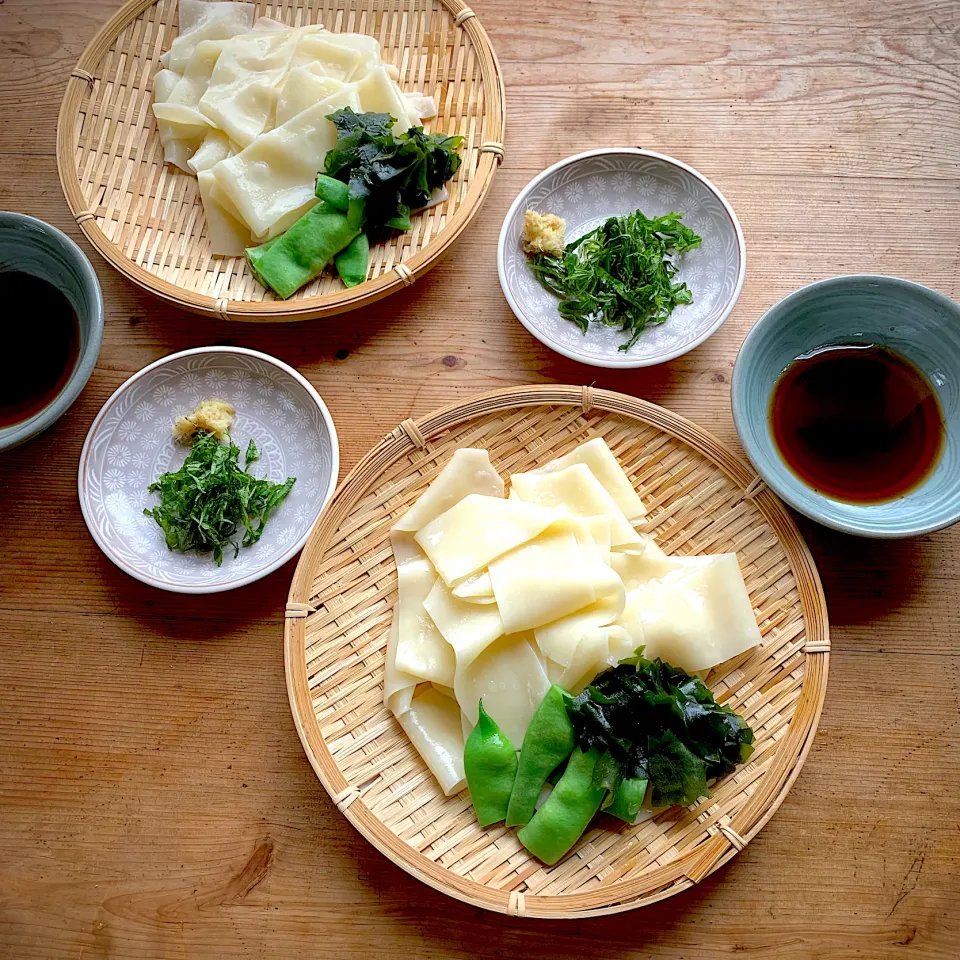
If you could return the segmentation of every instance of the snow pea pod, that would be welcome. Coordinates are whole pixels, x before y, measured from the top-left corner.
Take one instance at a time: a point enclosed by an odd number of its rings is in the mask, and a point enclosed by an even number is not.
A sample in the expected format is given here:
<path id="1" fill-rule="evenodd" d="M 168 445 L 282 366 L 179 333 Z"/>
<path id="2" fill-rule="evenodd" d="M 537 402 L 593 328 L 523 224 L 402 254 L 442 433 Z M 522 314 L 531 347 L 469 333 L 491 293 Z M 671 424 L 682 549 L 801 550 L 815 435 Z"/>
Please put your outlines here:
<path id="1" fill-rule="evenodd" d="M 330 204 L 337 209 L 346 212 L 349 206 L 349 189 L 348 184 L 321 173 L 316 177 L 315 195 L 320 199 Z"/>
<path id="2" fill-rule="evenodd" d="M 369 267 L 369 240 L 365 233 L 361 233 L 345 248 L 335 256 L 334 260 L 337 271 L 345 286 L 352 287 L 362 283 L 366 278 Z"/>
<path id="3" fill-rule="evenodd" d="M 258 282 L 274 290 L 282 299 L 289 298 L 301 287 L 320 274 L 328 263 L 358 235 L 360 229 L 351 226 L 346 215 L 325 202 L 319 202 L 283 234 L 261 247 L 248 248 L 246 253 L 247 260 Z"/>
<path id="4" fill-rule="evenodd" d="M 605 812 L 629 823 L 633 823 L 641 807 L 646 791 L 648 781 L 643 778 L 625 778 L 620 783 L 609 806 L 605 808 Z"/>
<path id="5" fill-rule="evenodd" d="M 506 818 L 506 826 L 524 825 L 534 816 L 536 802 L 548 777 L 571 753 L 575 747 L 574 730 L 566 709 L 566 701 L 569 695 L 554 683 L 547 692 L 533 716 L 526 732 L 522 746 L 516 779 L 514 783 Z"/>
<path id="6" fill-rule="evenodd" d="M 553 865 L 570 850 L 585 830 L 599 809 L 607 791 L 593 784 L 593 772 L 602 752 L 596 747 L 585 753 L 577 747 L 572 753 L 565 772 L 548 798 L 528 824 L 518 831 L 518 839 L 535 856 L 548 865 Z"/>
<path id="7" fill-rule="evenodd" d="M 479 719 L 464 747 L 464 770 L 472 801 L 480 826 L 486 826 L 497 822 L 505 818 L 518 764 L 515 748 L 493 719 L 487 713 L 481 700 L 479 707 Z"/>

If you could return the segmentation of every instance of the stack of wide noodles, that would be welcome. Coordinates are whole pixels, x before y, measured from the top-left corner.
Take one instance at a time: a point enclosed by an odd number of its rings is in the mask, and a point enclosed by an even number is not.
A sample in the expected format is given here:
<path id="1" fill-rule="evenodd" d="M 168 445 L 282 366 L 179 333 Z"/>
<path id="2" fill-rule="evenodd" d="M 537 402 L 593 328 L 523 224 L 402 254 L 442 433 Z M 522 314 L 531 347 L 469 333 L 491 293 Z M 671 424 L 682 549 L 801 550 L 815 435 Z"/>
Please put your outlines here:
<path id="1" fill-rule="evenodd" d="M 384 699 L 448 796 L 464 787 L 463 746 L 478 717 L 479 700 L 518 750 L 531 717 L 552 682 L 573 693 L 643 644 L 645 657 L 659 657 L 690 672 L 706 670 L 760 643 L 760 634 L 735 554 L 669 558 L 651 539 L 634 528 L 646 513 L 626 474 L 602 438 L 595 438 L 535 471 L 512 475 L 509 496 L 485 449 L 459 449 L 391 533 L 398 571 L 398 598 L 388 642 Z"/>
<path id="2" fill-rule="evenodd" d="M 213 254 L 238 257 L 251 244 L 264 242 L 285 231 L 317 202 L 314 192 L 316 174 L 323 170 L 325 155 L 337 143 L 336 129 L 326 116 L 346 106 L 358 112 L 387 112 L 397 119 L 393 132 L 399 134 L 436 112 L 431 98 L 404 94 L 397 85 L 398 70 L 382 61 L 378 41 L 367 35 L 329 33 L 320 24 L 291 28 L 269 18 L 254 19 L 254 4 L 179 0 L 179 34 L 161 58 L 162 69 L 154 77 L 154 109 L 166 161 L 197 177 Z"/>

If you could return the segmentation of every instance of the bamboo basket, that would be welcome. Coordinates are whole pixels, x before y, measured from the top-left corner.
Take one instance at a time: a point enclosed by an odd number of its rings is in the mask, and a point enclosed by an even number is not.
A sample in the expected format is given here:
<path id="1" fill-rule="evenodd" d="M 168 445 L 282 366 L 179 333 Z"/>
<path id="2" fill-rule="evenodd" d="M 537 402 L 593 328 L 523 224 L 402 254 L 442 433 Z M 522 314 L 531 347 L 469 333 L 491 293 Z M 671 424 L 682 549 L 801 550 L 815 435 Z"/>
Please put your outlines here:
<path id="1" fill-rule="evenodd" d="M 434 95 L 439 115 L 424 127 L 465 136 L 460 170 L 448 185 L 449 199 L 414 218 L 412 230 L 373 247 L 368 280 L 349 290 L 329 272 L 283 302 L 258 284 L 242 259 L 211 256 L 196 179 L 165 164 L 152 109 L 152 81 L 159 59 L 177 34 L 177 0 L 128 0 L 92 40 L 69 77 L 58 120 L 57 155 L 59 173 L 66 200 L 81 229 L 103 257 L 129 279 L 179 307 L 202 314 L 238 320 L 289 321 L 337 314 L 371 303 L 415 281 L 442 257 L 480 209 L 502 157 L 505 122 L 503 85 L 497 57 L 478 19 L 461 0 L 285 0 L 257 3 L 257 13 L 294 25 L 321 22 L 332 31 L 368 33 L 380 40 L 384 60 L 399 67 L 401 88 Z"/>
<path id="2" fill-rule="evenodd" d="M 294 575 L 285 618 L 285 661 L 288 692 L 297 729 L 312 766 L 339 810 L 381 852 L 418 879 L 468 904 L 511 915 L 556 918 L 599 916 L 650 904 L 687 889 L 726 863 L 754 837 L 782 802 L 811 747 L 825 696 L 830 650 L 826 604 L 814 562 L 784 506 L 741 460 L 696 425 L 655 405 L 613 392 L 569 386 L 532 386 L 497 391 L 443 409 L 418 421 L 405 420 L 361 461 L 342 484 L 316 524 Z M 396 570 L 387 533 L 460 446 L 485 447 L 503 475 L 539 466 L 592 436 L 604 436 L 648 507 L 647 528 L 671 554 L 736 551 L 763 636 L 763 645 L 711 672 L 706 680 L 717 696 L 747 718 L 758 737 L 752 760 L 715 785 L 712 796 L 691 808 L 675 808 L 634 827 L 603 816 L 560 863 L 548 868 L 527 854 L 512 829 L 478 827 L 467 792 L 446 799 L 411 743 L 382 703 L 384 655 L 396 592 Z"/>

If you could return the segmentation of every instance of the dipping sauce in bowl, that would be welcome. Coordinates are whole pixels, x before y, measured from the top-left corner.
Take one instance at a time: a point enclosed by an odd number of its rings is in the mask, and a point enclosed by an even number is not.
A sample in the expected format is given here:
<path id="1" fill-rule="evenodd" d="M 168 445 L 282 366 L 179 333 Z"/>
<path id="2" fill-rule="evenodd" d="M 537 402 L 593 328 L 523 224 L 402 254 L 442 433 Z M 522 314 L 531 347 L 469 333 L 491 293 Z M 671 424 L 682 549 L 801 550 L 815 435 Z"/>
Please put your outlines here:
<path id="1" fill-rule="evenodd" d="M 0 272 L 0 303 L 29 303 L 28 315 L 7 327 L 8 342 L 7 347 L 11 360 L 0 380 L 0 427 L 12 426 L 30 418 L 42 410 L 61 392 L 73 373 L 80 354 L 80 327 L 76 312 L 65 294 L 45 279 L 17 270 Z"/>
<path id="2" fill-rule="evenodd" d="M 773 388 L 769 412 L 771 431 L 781 457 L 796 475 L 820 494 L 850 503 L 875 504 L 897 499 L 919 486 L 934 471 L 942 453 L 945 434 L 942 411 L 933 385 L 915 365 L 894 350 L 873 344 L 838 344 L 822 346 L 798 356 L 782 373 Z"/>

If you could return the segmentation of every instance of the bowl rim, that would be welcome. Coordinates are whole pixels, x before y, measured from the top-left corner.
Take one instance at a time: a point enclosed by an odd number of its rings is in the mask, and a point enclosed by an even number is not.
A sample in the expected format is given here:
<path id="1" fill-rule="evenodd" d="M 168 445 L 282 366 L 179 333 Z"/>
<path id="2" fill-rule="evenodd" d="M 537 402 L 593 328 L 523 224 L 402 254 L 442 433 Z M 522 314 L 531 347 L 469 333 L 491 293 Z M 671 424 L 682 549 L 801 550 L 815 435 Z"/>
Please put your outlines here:
<path id="1" fill-rule="evenodd" d="M 308 539 L 318 518 L 329 501 L 337 485 L 340 464 L 338 435 L 331 415 L 325 403 L 311 383 L 293 367 L 268 354 L 247 348 L 212 345 L 175 352 L 146 365 L 122 383 L 104 403 L 90 427 L 85 438 L 78 465 L 78 496 L 83 517 L 90 534 L 103 553 L 119 568 L 129 575 L 150 586 L 170 592 L 184 594 L 209 594 L 229 591 L 256 582 L 284 565 L 300 551 Z M 212 353 L 221 353 L 251 357 L 271 365 L 290 377 L 305 390 L 319 410 L 322 419 L 330 435 L 332 458 L 330 476 L 316 515 L 299 539 L 263 568 L 236 579 L 221 583 L 195 585 L 155 579 L 131 567 L 118 557 L 100 535 L 90 513 L 86 498 L 85 481 L 93 439 L 102 421 L 113 404 L 136 382 L 154 370 L 186 357 Z"/>
<path id="2" fill-rule="evenodd" d="M 823 278 L 804 285 L 788 293 L 769 306 L 749 330 L 738 351 L 731 379 L 731 406 L 734 423 L 741 445 L 758 475 L 793 509 L 822 526 L 841 532 L 870 539 L 893 540 L 925 535 L 948 527 L 960 521 L 960 507 L 945 520 L 925 523 L 919 522 L 903 530 L 866 529 L 855 521 L 815 512 L 813 508 L 798 497 L 786 481 L 788 477 L 804 487 L 818 502 L 827 505 L 841 503 L 810 488 L 783 464 L 782 469 L 771 472 L 760 466 L 757 447 L 743 426 L 748 414 L 744 399 L 744 370 L 761 329 L 779 322 L 772 316 L 792 301 L 802 299 L 816 290 L 847 286 L 852 283 L 874 283 L 891 287 L 903 287 L 930 298 L 960 319 L 960 305 L 942 293 L 915 281 L 891 275 L 864 273 L 852 273 Z"/>
<path id="3" fill-rule="evenodd" d="M 502 291 L 514 315 L 533 336 L 550 349 L 570 359 L 590 366 L 622 370 L 652 366 L 672 360 L 696 348 L 716 332 L 732 312 L 739 298 L 745 280 L 746 268 L 746 245 L 741 225 L 730 203 L 713 182 L 693 167 L 673 157 L 643 148 L 626 146 L 613 146 L 593 149 L 569 156 L 550 166 L 530 180 L 520 191 L 512 203 L 502 223 L 497 245 L 497 270 Z M 506 279 L 506 264 L 505 260 L 508 225 L 534 188 L 547 178 L 559 170 L 588 158 L 608 155 L 621 155 L 649 157 L 679 168 L 703 183 L 718 199 L 731 221 L 736 235 L 739 263 L 736 285 L 724 308 L 715 322 L 695 339 L 655 357 L 638 358 L 630 362 L 617 362 L 600 358 L 588 358 L 566 347 L 547 341 L 525 315 L 512 293 Z"/>
<path id="4" fill-rule="evenodd" d="M 57 422 L 74 404 L 87 384 L 95 368 L 101 351 L 104 327 L 104 303 L 98 276 L 88 257 L 75 241 L 58 228 L 36 217 L 12 211 L 0 211 L 0 229 L 7 225 L 30 225 L 54 237 L 74 262 L 81 275 L 81 283 L 90 295 L 91 303 L 87 345 L 78 357 L 73 372 L 58 394 L 40 411 L 29 418 L 16 424 L 0 429 L 0 452 L 11 449 L 34 438 Z"/>

